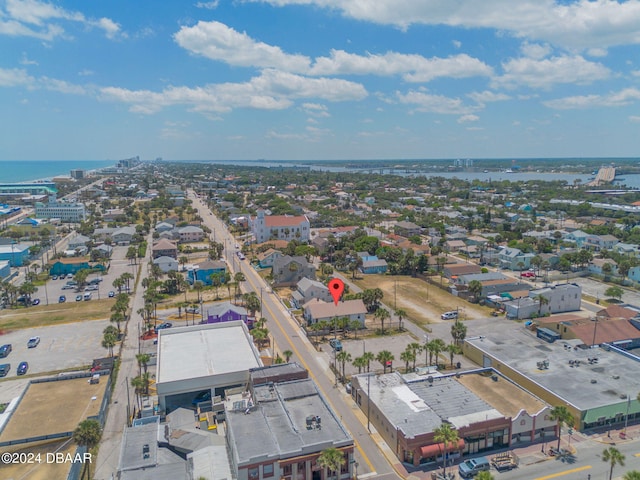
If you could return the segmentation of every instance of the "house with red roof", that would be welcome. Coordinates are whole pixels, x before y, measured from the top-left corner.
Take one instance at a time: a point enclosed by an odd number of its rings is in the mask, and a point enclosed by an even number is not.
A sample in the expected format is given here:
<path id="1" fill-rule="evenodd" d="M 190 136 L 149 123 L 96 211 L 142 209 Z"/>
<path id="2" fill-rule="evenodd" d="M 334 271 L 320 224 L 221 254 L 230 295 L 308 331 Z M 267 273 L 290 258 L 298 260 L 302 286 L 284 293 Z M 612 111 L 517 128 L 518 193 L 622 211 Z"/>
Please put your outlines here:
<path id="1" fill-rule="evenodd" d="M 274 239 L 290 241 L 295 239 L 301 242 L 308 242 L 310 237 L 310 222 L 306 215 L 293 216 L 287 215 L 265 215 L 264 210 L 258 210 L 257 216 L 250 219 L 250 229 L 257 243 L 262 243 Z"/>

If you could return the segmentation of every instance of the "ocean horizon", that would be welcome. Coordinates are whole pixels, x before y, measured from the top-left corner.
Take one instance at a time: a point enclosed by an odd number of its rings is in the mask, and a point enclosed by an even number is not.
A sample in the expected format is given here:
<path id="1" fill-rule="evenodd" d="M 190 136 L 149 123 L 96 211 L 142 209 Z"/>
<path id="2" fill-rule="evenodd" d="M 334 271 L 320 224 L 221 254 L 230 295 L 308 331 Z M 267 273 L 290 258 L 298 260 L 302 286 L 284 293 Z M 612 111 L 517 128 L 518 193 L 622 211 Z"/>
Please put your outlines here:
<path id="1" fill-rule="evenodd" d="M 27 182 L 50 179 L 57 176 L 64 175 L 69 175 L 72 169 L 94 170 L 116 165 L 117 161 L 113 160 L 88 160 L 84 161 L 80 160 L 69 161 L 61 160 L 57 161 L 53 160 L 34 160 L 32 161 L 0 161 L 0 182 L 4 183 Z"/>

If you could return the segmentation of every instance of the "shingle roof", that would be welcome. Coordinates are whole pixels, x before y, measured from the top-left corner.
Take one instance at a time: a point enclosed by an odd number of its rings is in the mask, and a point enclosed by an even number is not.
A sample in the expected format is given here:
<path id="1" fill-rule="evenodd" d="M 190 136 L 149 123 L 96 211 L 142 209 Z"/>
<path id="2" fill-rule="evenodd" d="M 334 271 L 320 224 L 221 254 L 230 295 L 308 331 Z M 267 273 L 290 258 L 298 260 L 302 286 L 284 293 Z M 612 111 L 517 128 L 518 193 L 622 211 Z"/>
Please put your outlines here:
<path id="1" fill-rule="evenodd" d="M 312 299 L 302 307 L 314 318 L 318 318 L 337 317 L 354 315 L 366 313 L 366 307 L 361 299 L 349 300 L 343 302 L 339 302 L 337 306 L 332 302 L 328 303 L 317 299 Z"/>

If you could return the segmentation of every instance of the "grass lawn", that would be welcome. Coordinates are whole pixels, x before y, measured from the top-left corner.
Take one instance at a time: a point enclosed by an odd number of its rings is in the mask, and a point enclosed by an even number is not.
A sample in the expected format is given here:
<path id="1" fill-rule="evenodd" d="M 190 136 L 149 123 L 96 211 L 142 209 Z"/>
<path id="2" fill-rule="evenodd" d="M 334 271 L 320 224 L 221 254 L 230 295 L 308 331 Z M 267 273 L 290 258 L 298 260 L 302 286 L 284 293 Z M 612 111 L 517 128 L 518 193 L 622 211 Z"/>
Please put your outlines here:
<path id="1" fill-rule="evenodd" d="M 47 305 L 39 305 L 26 308 L 10 309 L 0 311 L 0 329 L 5 330 L 9 330 L 83 321 L 109 318 L 111 314 L 110 308 L 116 301 L 112 298 L 78 302 L 72 301 Z"/>
<path id="2" fill-rule="evenodd" d="M 443 312 L 460 308 L 462 319 L 471 319 L 490 316 L 491 308 L 472 304 L 420 279 L 409 276 L 371 275 L 361 275 L 353 282 L 363 289 L 379 288 L 384 292 L 383 302 L 392 309 L 396 306 L 406 311 L 410 320 L 417 324 L 422 325 L 441 322 L 440 316 Z"/>

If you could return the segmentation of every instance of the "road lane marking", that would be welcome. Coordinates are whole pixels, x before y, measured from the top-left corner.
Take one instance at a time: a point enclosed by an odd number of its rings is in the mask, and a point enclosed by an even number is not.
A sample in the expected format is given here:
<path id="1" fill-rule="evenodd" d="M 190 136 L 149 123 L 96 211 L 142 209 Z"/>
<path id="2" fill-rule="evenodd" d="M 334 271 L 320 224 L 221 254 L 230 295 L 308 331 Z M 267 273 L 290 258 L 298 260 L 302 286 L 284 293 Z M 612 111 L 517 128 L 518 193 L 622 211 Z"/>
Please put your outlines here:
<path id="1" fill-rule="evenodd" d="M 274 314 L 273 310 L 270 307 L 267 302 L 263 302 L 263 305 L 269 312 L 281 331 L 287 342 L 300 362 L 304 366 L 315 383 L 319 391 L 321 391 L 325 399 L 329 405 L 337 415 L 337 411 L 331 402 L 331 401 L 322 388 L 316 377 L 303 358 L 287 333 L 280 323 L 278 316 Z M 375 469 L 355 438 L 351 435 L 356 447 L 367 464 L 371 472 L 375 472 Z M 250 275 L 245 275 L 246 280 L 250 283 L 254 290 L 257 290 L 256 286 L 253 281 Z M 395 470 L 391 464 L 392 471 L 395 472 Z M 241 267 L 239 271 L 242 271 L 242 265 Z M 376 443 L 371 439 L 374 444 Z M 357 418 L 356 421 L 360 421 Z"/>
<path id="2" fill-rule="evenodd" d="M 592 468 L 592 466 L 588 465 L 587 466 L 579 467 L 569 470 L 552 474 L 534 479 L 535 480 L 546 480 L 563 476 L 568 474 L 573 473 L 584 471 Z"/>

